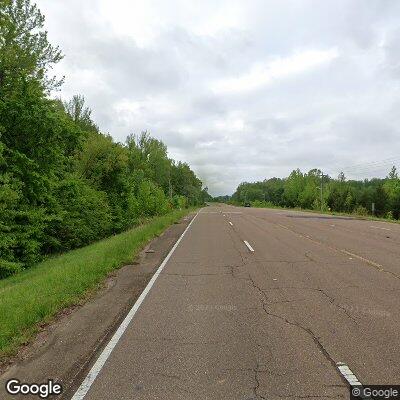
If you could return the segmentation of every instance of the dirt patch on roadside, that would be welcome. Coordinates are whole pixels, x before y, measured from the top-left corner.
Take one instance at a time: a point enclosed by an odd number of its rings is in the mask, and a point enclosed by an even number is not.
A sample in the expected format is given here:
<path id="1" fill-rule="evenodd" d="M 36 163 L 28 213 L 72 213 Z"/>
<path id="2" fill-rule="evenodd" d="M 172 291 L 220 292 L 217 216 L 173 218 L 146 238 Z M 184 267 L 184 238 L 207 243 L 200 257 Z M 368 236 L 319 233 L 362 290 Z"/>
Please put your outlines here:
<path id="1" fill-rule="evenodd" d="M 149 243 L 131 265 L 127 265 L 113 272 L 104 282 L 100 290 L 92 294 L 85 303 L 66 309 L 59 313 L 52 323 L 44 326 L 33 341 L 22 348 L 16 356 L 0 365 L 0 399 L 38 399 L 38 396 L 11 396 L 6 394 L 5 387 L 6 381 L 12 378 L 18 379 L 22 382 L 37 383 L 43 383 L 50 379 L 62 384 L 64 390 L 59 399 L 70 399 L 76 387 L 82 380 L 100 352 L 111 337 L 145 287 L 160 264 L 189 223 L 192 217 L 185 217 L 180 223 L 174 224 L 161 235 Z"/>

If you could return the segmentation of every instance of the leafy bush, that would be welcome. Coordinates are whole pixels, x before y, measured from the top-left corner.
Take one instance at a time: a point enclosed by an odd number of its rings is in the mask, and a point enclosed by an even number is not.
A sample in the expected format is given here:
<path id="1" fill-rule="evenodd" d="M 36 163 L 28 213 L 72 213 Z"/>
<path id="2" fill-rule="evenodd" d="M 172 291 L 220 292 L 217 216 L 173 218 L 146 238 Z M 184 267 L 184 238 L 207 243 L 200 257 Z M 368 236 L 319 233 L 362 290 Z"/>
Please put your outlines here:
<path id="1" fill-rule="evenodd" d="M 138 214 L 145 216 L 160 215 L 165 214 L 168 210 L 168 202 L 164 193 L 162 189 L 152 182 L 147 180 L 141 182 L 138 189 L 137 198 Z"/>
<path id="2" fill-rule="evenodd" d="M 14 208 L 2 209 L 0 213 L 0 255 L 1 259 L 14 263 L 21 263 L 28 266 L 32 265 L 41 259 L 40 255 L 45 236 L 44 230 L 46 222 L 45 210 L 41 207 L 33 208 L 24 207 L 18 210 Z"/>
<path id="3" fill-rule="evenodd" d="M 273 208 L 274 206 L 272 202 L 266 201 L 254 200 L 256 201 L 251 202 L 252 207 L 261 208 Z"/>
<path id="4" fill-rule="evenodd" d="M 73 177 L 62 181 L 55 187 L 55 196 L 57 200 L 58 206 L 57 212 L 48 229 L 48 234 L 53 240 L 53 246 L 56 245 L 56 248 L 50 249 L 53 251 L 67 250 L 83 246 L 108 235 L 111 230 L 111 212 L 106 193 L 97 190 L 89 186 L 85 181 Z"/>
<path id="5" fill-rule="evenodd" d="M 3 260 L 0 259 L 0 279 L 2 279 L 15 274 L 23 270 L 22 265 L 23 264 L 19 263 L 11 262 Z"/>
<path id="6" fill-rule="evenodd" d="M 355 215 L 356 214 L 362 216 L 367 216 L 369 214 L 368 210 L 364 207 L 360 205 L 354 210 Z"/>
<path id="7" fill-rule="evenodd" d="M 394 212 L 390 211 L 386 213 L 385 218 L 391 220 L 393 220 L 394 219 L 393 214 L 393 213 Z"/>
<path id="8" fill-rule="evenodd" d="M 185 196 L 175 195 L 172 200 L 172 204 L 175 209 L 179 209 L 180 210 L 188 207 L 188 201 L 186 197 Z"/>

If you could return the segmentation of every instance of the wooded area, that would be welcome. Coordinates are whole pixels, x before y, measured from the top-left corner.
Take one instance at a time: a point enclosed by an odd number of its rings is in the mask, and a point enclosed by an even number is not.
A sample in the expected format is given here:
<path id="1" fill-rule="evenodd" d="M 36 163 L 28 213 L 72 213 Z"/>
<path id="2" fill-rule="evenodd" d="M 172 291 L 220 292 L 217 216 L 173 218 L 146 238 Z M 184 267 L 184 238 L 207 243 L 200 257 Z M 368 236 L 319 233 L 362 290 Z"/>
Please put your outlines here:
<path id="1" fill-rule="evenodd" d="M 274 178 L 252 183 L 245 182 L 240 184 L 230 200 L 236 203 L 252 202 L 254 206 L 265 206 L 296 207 L 307 209 L 353 213 L 364 215 L 372 214 L 373 206 L 375 215 L 390 219 L 400 219 L 400 180 L 396 168 L 393 167 L 385 180 L 376 178 L 361 181 L 353 180 L 346 180 L 345 175 L 341 172 L 337 179 L 322 174 L 320 170 L 314 168 L 307 173 L 302 173 L 299 169 L 295 170 L 286 179 Z M 322 185 L 322 197 L 321 194 L 321 183 Z"/>
<path id="2" fill-rule="evenodd" d="M 51 69 L 63 57 L 60 49 L 49 44 L 44 26 L 44 18 L 37 6 L 26 0 L 0 0 L 0 279 L 33 265 L 47 255 L 76 248 L 130 228 L 146 217 L 164 214 L 173 208 L 180 208 L 204 203 L 209 197 L 201 182 L 187 164 L 169 159 L 166 145 L 145 132 L 139 135 L 129 135 L 125 143 L 115 143 L 111 136 L 102 133 L 91 117 L 91 111 L 85 104 L 84 97 L 79 95 L 66 102 L 50 97 L 63 83 L 51 74 Z"/>

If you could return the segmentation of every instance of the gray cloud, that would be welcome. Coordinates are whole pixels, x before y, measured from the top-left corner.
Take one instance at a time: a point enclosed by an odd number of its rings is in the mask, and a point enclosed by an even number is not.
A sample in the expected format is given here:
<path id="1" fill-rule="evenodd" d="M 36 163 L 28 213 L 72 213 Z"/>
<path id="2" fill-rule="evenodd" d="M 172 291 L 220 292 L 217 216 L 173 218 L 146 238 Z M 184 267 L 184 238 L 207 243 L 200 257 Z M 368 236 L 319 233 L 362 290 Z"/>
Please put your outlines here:
<path id="1" fill-rule="evenodd" d="M 115 0 L 111 3 L 104 0 L 57 2 L 50 0 L 38 0 L 38 4 L 47 17 L 46 23 L 51 40 L 61 46 L 66 56 L 56 71 L 67 76 L 61 95 L 66 98 L 76 93 L 84 94 L 100 127 L 121 142 L 129 133 L 147 130 L 167 144 L 171 157 L 188 162 L 200 176 L 213 194 L 232 193 L 240 182 L 286 175 L 293 169 L 319 167 L 335 176 L 346 165 L 379 160 L 394 156 L 399 152 L 400 60 L 400 3 L 396 0 L 340 0 L 234 1 L 176 2 Z M 384 169 L 376 171 L 366 169 L 363 174 L 385 174 Z"/>

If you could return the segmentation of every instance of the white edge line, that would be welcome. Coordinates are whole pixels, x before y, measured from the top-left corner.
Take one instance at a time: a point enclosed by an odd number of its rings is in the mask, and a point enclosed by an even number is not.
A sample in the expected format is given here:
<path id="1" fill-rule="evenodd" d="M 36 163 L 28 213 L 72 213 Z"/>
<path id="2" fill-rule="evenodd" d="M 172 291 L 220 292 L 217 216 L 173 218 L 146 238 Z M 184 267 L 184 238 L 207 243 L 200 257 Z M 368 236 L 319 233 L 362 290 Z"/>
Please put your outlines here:
<path id="1" fill-rule="evenodd" d="M 163 261 L 129 312 L 118 328 L 100 355 L 84 380 L 74 395 L 71 400 L 83 400 L 107 360 L 118 342 L 124 333 L 143 301 L 167 263 L 188 230 L 198 215 L 198 212 L 191 221 L 177 241 Z"/>
<path id="2" fill-rule="evenodd" d="M 251 252 L 254 252 L 254 250 L 250 244 L 245 240 L 244 241 L 245 244 Z"/>
<path id="3" fill-rule="evenodd" d="M 233 225 L 233 224 L 230 220 L 229 223 L 232 227 Z"/>

